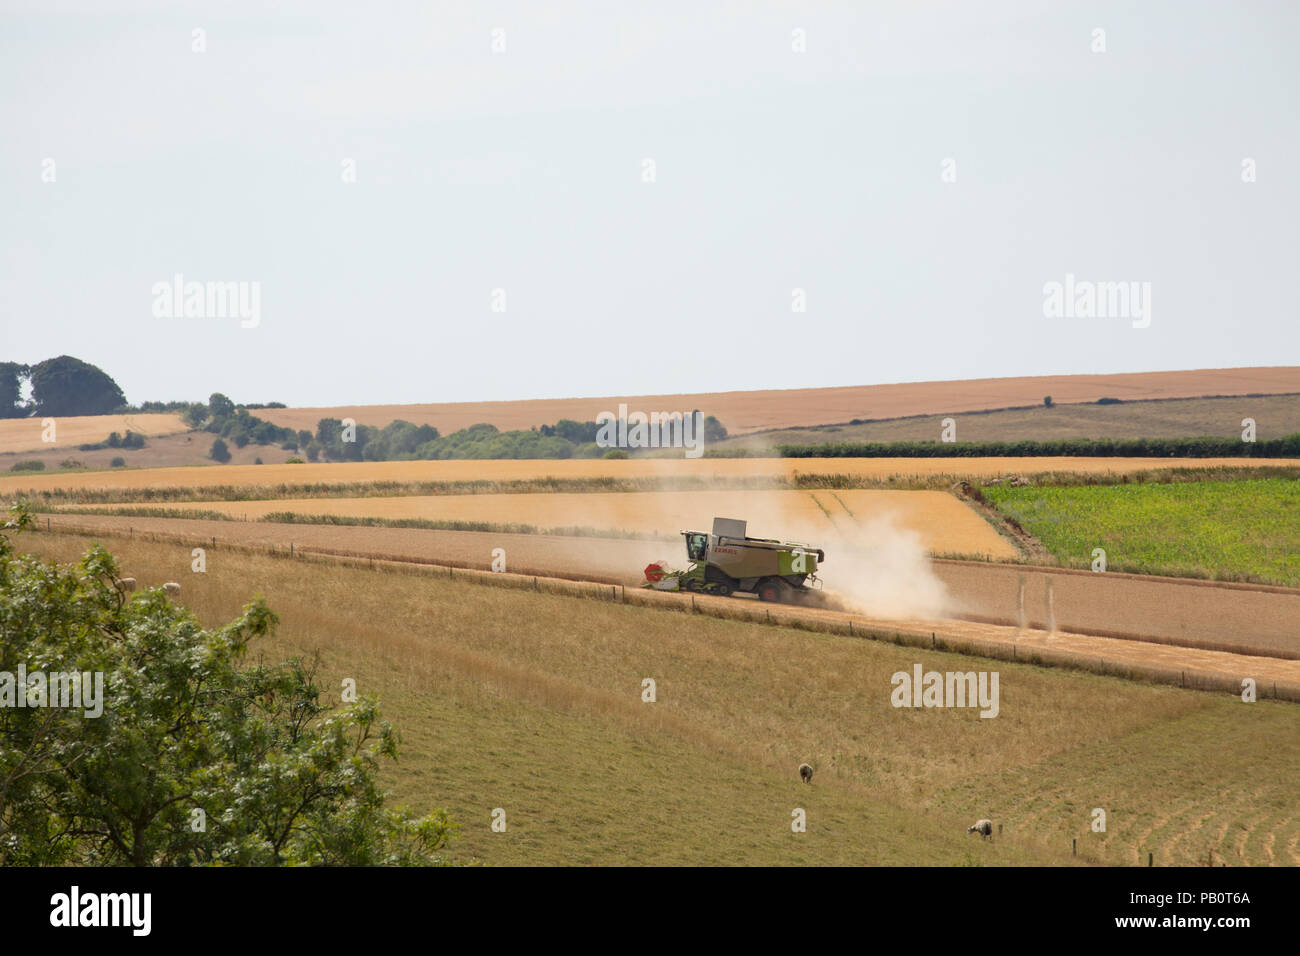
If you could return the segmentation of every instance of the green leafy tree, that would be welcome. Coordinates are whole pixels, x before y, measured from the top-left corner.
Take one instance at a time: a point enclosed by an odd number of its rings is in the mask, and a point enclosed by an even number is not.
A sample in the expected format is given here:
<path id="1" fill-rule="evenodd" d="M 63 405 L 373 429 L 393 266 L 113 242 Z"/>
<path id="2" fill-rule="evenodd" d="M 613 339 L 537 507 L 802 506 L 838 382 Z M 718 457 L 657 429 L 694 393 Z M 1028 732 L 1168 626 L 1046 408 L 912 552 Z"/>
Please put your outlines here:
<path id="1" fill-rule="evenodd" d="M 22 385 L 31 373 L 28 366 L 11 362 L 0 362 L 0 418 L 11 418 L 26 417 L 28 410 L 22 402 Z"/>
<path id="2" fill-rule="evenodd" d="M 191 612 L 171 603 L 159 587 L 130 595 L 116 586 L 118 570 L 114 557 L 97 544 L 75 565 L 60 565 L 16 553 L 11 538 L 32 521 L 24 508 L 15 506 L 0 536 L 0 671 L 101 673 L 98 715 L 81 708 L 0 706 L 0 865 L 381 865 L 443 863 L 440 853 L 455 830 L 442 810 L 420 819 L 387 808 L 376 777 L 382 760 L 396 758 L 398 737 L 370 698 L 330 710 L 322 702 L 314 661 L 293 659 L 277 665 L 264 663 L 249 649 L 274 632 L 278 617 L 256 597 L 232 623 L 205 631 Z"/>
<path id="3" fill-rule="evenodd" d="M 209 397 L 208 408 L 209 412 L 214 421 L 221 422 L 235 413 L 235 405 L 229 398 L 220 393 L 214 393 Z"/>
<path id="4" fill-rule="evenodd" d="M 224 463 L 230 461 L 232 456 L 226 443 L 222 438 L 216 438 L 213 443 L 210 452 L 210 457 L 217 462 Z"/>
<path id="5" fill-rule="evenodd" d="M 724 440 L 728 437 L 728 431 L 715 416 L 709 415 L 703 419 L 703 437 L 704 441 L 712 443 Z"/>
<path id="6" fill-rule="evenodd" d="M 208 407 L 204 404 L 199 402 L 189 404 L 183 413 L 183 419 L 189 427 L 195 429 L 202 428 L 209 416 Z"/>
<path id="7" fill-rule="evenodd" d="M 31 368 L 30 378 L 37 414 L 56 416 L 97 415 L 110 413 L 126 404 L 125 396 L 115 381 L 99 368 L 72 357 L 63 355 L 39 363 Z"/>

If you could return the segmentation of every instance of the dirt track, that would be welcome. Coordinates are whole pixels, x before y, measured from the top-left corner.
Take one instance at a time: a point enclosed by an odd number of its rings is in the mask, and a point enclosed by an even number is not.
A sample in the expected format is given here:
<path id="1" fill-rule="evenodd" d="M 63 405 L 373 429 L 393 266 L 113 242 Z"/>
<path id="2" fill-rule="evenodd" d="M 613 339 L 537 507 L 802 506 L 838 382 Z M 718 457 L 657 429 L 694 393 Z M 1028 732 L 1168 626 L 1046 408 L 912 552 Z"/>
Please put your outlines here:
<path id="1" fill-rule="evenodd" d="M 859 621 L 886 628 L 903 627 L 966 639 L 983 640 L 1168 668 L 1182 667 L 1300 684 L 1300 660 L 1260 656 L 1266 654 L 1300 659 L 1300 590 L 1109 574 L 1049 570 L 980 563 L 940 561 L 934 569 L 962 604 L 966 619 L 895 622 L 823 609 L 782 608 L 779 613 L 828 622 Z M 508 571 L 637 586 L 646 563 L 678 557 L 670 544 L 630 540 L 382 528 L 332 527 L 242 522 L 60 515 L 49 520 L 62 527 L 147 530 L 182 536 L 188 542 L 216 539 L 218 552 L 223 542 L 289 549 L 373 556 L 486 569 L 494 548 L 505 548 Z M 1025 606 L 1029 629 L 1021 632 L 1015 625 L 1020 575 L 1026 578 Z M 1047 581 L 1052 582 L 1057 634 L 1045 634 Z M 178 550 L 178 568 L 189 564 L 188 545 Z M 727 599 L 740 611 L 743 599 Z M 1076 629 L 1103 633 L 1074 633 Z"/>

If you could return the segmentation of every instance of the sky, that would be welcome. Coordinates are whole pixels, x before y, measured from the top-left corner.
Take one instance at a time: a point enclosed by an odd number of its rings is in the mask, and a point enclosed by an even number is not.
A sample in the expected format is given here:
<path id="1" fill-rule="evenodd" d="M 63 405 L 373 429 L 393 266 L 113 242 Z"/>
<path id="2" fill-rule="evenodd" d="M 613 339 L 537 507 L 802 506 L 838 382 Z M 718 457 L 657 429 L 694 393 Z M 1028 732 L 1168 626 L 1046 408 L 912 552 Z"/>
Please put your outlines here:
<path id="1" fill-rule="evenodd" d="M 737 3 L 711 0 L 599 3 L 172 3 L 0 0 L 0 361 L 30 362 L 68 353 L 108 370 L 132 401 L 230 397 L 310 406 L 677 393 L 1031 375 L 1300 364 L 1300 56 L 1300 4 L 1252 2 Z M 168 314 L 162 291 L 180 274 L 185 282 L 236 282 L 259 295 L 257 317 Z M 1046 286 L 1135 282 L 1130 306 L 1118 316 L 1046 308 Z"/>

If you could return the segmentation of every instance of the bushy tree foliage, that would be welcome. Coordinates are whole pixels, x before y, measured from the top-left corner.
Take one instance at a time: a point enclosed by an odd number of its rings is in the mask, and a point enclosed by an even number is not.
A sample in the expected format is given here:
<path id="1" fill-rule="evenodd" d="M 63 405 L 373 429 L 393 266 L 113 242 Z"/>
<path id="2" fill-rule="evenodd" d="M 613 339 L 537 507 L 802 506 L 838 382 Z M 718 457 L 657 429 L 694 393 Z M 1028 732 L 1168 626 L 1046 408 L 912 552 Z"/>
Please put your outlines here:
<path id="1" fill-rule="evenodd" d="M 62 355 L 31 366 L 30 377 L 36 414 L 58 416 L 98 415 L 111 413 L 126 404 L 125 396 L 115 381 L 99 368 L 67 355 Z"/>
<path id="2" fill-rule="evenodd" d="M 370 698 L 330 710 L 321 700 L 314 661 L 299 659 L 268 665 L 249 651 L 276 628 L 277 616 L 256 597 L 233 622 L 214 630 L 204 630 L 190 611 L 172 604 L 160 587 L 129 595 L 115 585 L 118 569 L 113 556 L 97 544 L 74 566 L 49 563 L 15 552 L 11 538 L 32 520 L 19 506 L 0 534 L 0 671 L 102 673 L 102 715 L 88 717 L 81 707 L 0 707 L 0 865 L 343 865 L 436 863 L 454 828 L 441 810 L 419 820 L 388 809 L 376 778 L 381 760 L 396 758 L 398 737 Z"/>
<path id="3" fill-rule="evenodd" d="M 0 419 L 25 417 L 30 410 L 22 403 L 22 386 L 30 374 L 30 368 L 23 364 L 11 362 L 0 362 Z"/>

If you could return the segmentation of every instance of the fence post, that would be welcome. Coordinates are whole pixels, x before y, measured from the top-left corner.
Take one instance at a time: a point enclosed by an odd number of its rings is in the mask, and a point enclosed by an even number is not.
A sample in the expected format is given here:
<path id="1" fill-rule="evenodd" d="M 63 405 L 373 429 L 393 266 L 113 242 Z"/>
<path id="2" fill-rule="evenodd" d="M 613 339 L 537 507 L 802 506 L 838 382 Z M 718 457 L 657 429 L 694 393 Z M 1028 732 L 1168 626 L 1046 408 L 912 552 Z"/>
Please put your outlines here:
<path id="1" fill-rule="evenodd" d="M 1025 610 L 1025 576 L 1021 573 L 1018 578 L 1017 620 L 1019 629 L 1024 630 L 1027 626 L 1027 620 Z"/>
<path id="2" fill-rule="evenodd" d="M 1072 839 L 1072 856 L 1077 856 L 1077 838 Z"/>
<path id="3" fill-rule="evenodd" d="M 1148 865 L 1150 868 L 1153 864 L 1153 853 L 1149 852 L 1148 857 Z"/>

